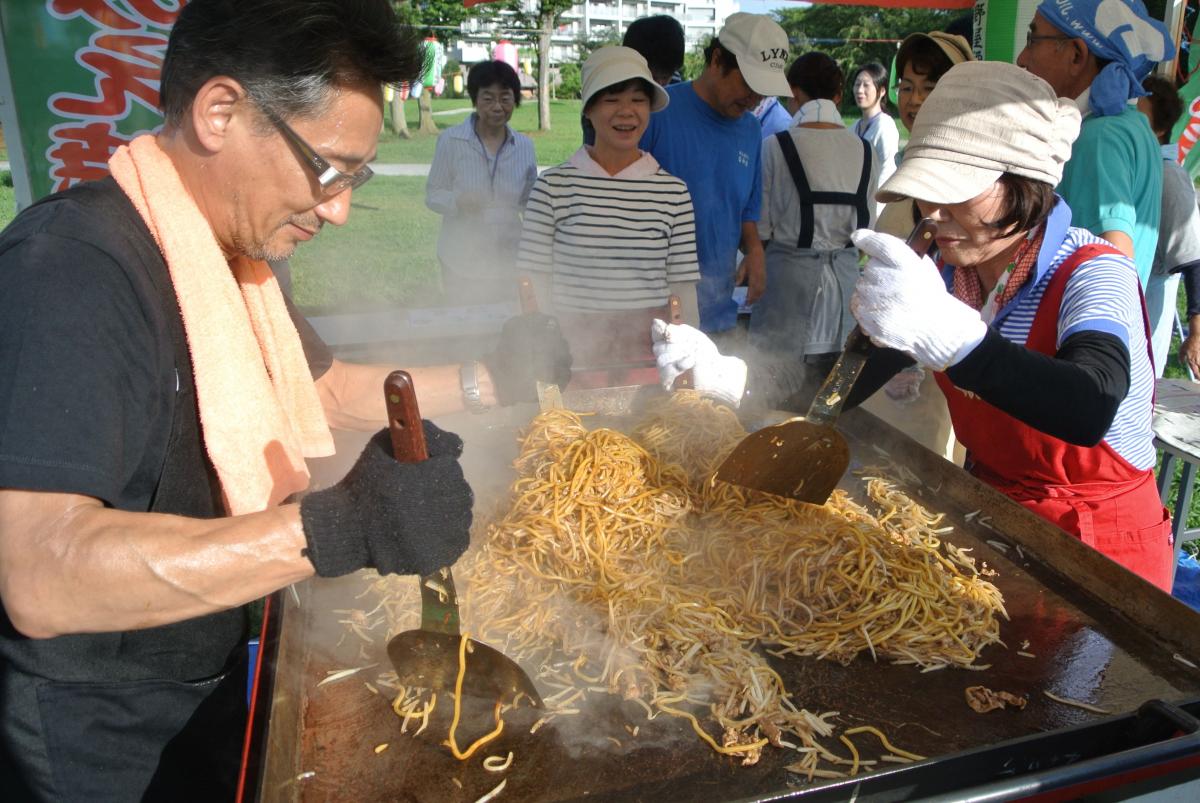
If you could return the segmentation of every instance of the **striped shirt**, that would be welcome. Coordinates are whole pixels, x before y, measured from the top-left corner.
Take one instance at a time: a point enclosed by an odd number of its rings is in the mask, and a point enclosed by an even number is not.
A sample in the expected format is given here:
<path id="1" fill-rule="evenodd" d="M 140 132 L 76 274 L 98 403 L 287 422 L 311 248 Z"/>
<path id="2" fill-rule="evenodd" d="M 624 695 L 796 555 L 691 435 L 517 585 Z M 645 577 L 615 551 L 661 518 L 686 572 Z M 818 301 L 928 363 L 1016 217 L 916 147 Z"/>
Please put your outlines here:
<path id="1" fill-rule="evenodd" d="M 668 295 L 668 283 L 698 281 L 693 205 L 685 183 L 663 170 L 649 154 L 616 176 L 601 175 L 598 169 L 580 169 L 589 161 L 585 154 L 542 173 L 533 187 L 526 209 L 518 262 L 521 270 L 551 274 L 554 309 L 587 312 L 643 309 L 665 305 Z"/>
<path id="2" fill-rule="evenodd" d="M 1154 372 L 1148 349 L 1138 276 L 1132 261 L 1124 256 L 1113 254 L 1095 257 L 1078 265 L 1067 282 L 1058 316 L 1056 348 L 1072 335 L 1084 331 L 1104 332 L 1119 338 L 1127 347 L 1130 357 L 1130 388 L 1103 440 L 1136 469 L 1153 469 L 1156 460 L 1152 428 L 1152 403 L 1154 387 Z M 1026 344 L 1039 305 L 1055 271 L 1071 254 L 1084 245 L 1107 242 L 1083 229 L 1070 227 L 1071 210 L 1061 198 L 1046 223 L 1046 232 L 1033 277 L 998 314 L 992 324 L 1008 341 Z"/>

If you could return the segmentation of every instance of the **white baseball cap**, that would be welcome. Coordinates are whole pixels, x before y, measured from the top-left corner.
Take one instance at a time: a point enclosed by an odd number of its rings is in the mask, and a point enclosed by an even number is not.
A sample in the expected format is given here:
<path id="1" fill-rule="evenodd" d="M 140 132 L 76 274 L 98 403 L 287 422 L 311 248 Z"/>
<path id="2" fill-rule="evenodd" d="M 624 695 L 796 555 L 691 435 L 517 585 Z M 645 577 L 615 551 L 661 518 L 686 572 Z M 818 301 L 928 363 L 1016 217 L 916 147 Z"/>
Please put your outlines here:
<path id="1" fill-rule="evenodd" d="M 645 58 L 634 49 L 622 46 L 605 46 L 594 51 L 582 65 L 582 97 L 583 105 L 585 109 L 591 97 L 601 90 L 634 78 L 642 78 L 652 87 L 653 93 L 650 99 L 652 113 L 668 106 L 669 96 L 662 87 L 655 82 Z"/>
<path id="2" fill-rule="evenodd" d="M 748 86 L 756 93 L 763 96 L 791 97 L 792 91 L 786 77 L 786 69 L 789 53 L 789 41 L 786 32 L 772 19 L 765 15 L 739 12 L 729 16 L 717 36 L 720 46 L 734 55 L 741 73 Z"/>
<path id="3" fill-rule="evenodd" d="M 1080 129 L 1080 112 L 1072 99 L 1059 98 L 1048 83 L 1021 68 L 1008 63 L 967 61 L 947 70 L 922 105 L 900 165 L 876 193 L 876 200 L 888 203 L 909 198 L 940 204 L 959 203 L 978 196 L 1007 172 L 1057 186 Z"/>

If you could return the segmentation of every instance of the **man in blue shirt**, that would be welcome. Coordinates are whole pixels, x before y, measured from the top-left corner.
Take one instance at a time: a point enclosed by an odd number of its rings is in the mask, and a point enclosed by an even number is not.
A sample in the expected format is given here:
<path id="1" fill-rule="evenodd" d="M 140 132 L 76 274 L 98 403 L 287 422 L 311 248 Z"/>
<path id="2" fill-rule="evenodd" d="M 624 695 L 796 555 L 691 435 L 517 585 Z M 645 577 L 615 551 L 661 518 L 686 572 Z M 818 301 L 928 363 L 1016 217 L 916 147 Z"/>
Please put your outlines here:
<path id="1" fill-rule="evenodd" d="M 1174 54 L 1174 47 L 1164 25 L 1150 17 L 1141 0 L 1072 0 L 1043 0 L 1030 25 L 1025 46 L 1016 63 L 1049 83 L 1060 97 L 1074 98 L 1083 116 L 1082 128 L 1057 190 L 1074 212 L 1073 224 L 1106 239 L 1134 261 L 1143 287 L 1148 279 L 1155 254 L 1161 214 L 1162 170 L 1158 144 L 1145 119 L 1128 101 L 1147 94 L 1140 84 L 1158 62 Z"/>
<path id="2" fill-rule="evenodd" d="M 748 283 L 747 301 L 752 304 L 765 290 L 764 252 L 756 228 L 761 204 L 762 184 L 760 160 L 761 128 L 753 112 L 764 97 L 791 95 L 784 72 L 788 61 L 788 37 L 781 27 L 766 15 L 733 13 L 705 52 L 706 68 L 696 80 L 667 87 L 672 102 L 666 109 L 653 115 L 639 146 L 652 154 L 663 168 L 686 182 L 695 208 L 698 259 L 701 275 L 697 290 L 701 329 L 709 334 L 726 331 L 736 326 L 737 304 L 731 299 L 734 286 L 744 280 Z M 739 246 L 744 256 L 740 266 L 736 262 Z"/>

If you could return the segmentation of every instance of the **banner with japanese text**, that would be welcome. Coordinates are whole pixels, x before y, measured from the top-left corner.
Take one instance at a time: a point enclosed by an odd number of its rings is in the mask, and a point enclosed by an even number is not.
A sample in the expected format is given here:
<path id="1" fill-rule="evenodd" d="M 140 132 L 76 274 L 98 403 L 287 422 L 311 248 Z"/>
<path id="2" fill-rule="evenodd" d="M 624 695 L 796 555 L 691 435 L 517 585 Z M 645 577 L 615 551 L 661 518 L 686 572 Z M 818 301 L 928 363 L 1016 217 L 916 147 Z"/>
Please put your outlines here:
<path id="1" fill-rule="evenodd" d="M 24 0 L 20 2 L 0 2 L 0 50 L 6 72 L 6 139 L 16 184 L 23 177 L 33 200 L 81 181 L 101 178 L 107 173 L 106 160 L 119 145 L 159 126 L 159 78 L 170 29 L 186 0 Z"/>
<path id="2" fill-rule="evenodd" d="M 1200 4 L 1193 0 L 1189 0 L 1182 25 L 1182 40 L 1177 64 L 1176 81 L 1181 84 L 1179 92 L 1184 102 L 1184 112 L 1172 133 L 1172 139 L 1178 143 L 1177 160 L 1182 163 L 1194 180 L 1200 179 L 1200 147 L 1196 147 L 1200 139 L 1200 53 L 1194 45 L 1194 38 L 1197 34 L 1197 22 L 1200 17 Z"/>

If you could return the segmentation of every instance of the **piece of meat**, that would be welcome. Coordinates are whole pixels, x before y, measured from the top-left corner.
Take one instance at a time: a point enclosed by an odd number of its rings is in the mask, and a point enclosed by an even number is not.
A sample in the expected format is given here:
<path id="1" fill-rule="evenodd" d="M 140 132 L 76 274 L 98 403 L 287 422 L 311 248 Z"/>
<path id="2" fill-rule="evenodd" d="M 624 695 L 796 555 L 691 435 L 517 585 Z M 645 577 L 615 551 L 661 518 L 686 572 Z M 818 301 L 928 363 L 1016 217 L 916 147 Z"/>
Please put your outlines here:
<path id="1" fill-rule="evenodd" d="M 986 713 L 993 710 L 1002 709 L 1009 705 L 1020 710 L 1024 708 L 1027 702 L 1027 698 L 1003 691 L 995 691 L 983 686 L 972 686 L 965 689 L 966 703 L 977 713 Z"/>

